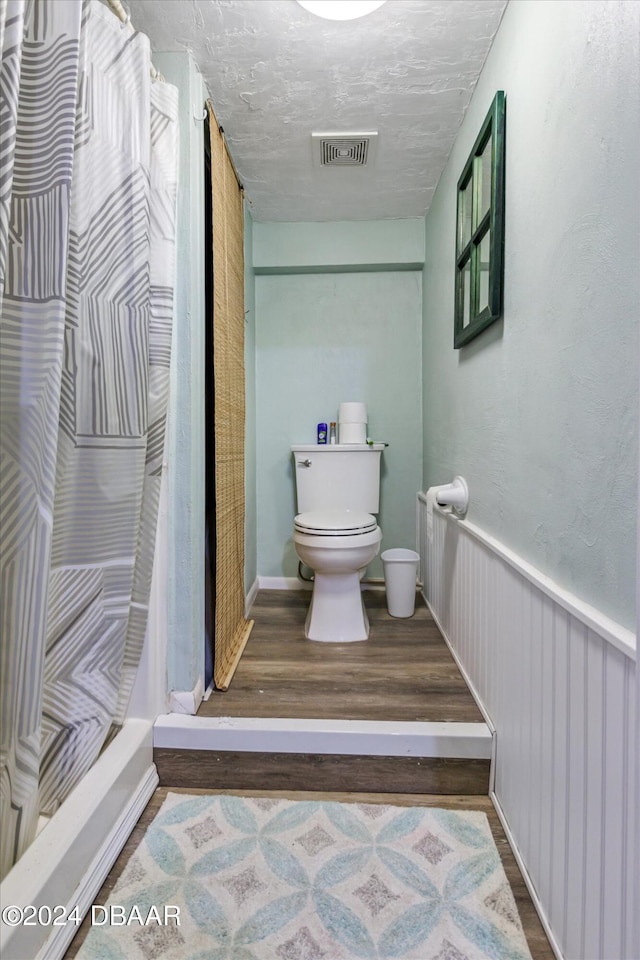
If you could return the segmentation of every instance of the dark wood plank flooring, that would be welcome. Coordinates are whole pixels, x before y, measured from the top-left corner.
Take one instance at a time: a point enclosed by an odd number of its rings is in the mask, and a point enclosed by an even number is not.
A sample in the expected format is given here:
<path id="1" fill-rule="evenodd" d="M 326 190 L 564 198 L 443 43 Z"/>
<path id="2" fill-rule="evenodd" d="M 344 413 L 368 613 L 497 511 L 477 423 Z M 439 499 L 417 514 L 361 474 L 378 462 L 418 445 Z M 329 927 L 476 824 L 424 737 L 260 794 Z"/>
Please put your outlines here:
<path id="1" fill-rule="evenodd" d="M 364 597 L 370 623 L 369 640 L 355 643 L 323 643 L 310 641 L 304 638 L 304 624 L 310 598 L 310 591 L 261 590 L 251 612 L 255 625 L 228 691 L 216 691 L 199 707 L 198 716 L 225 716 L 420 721 L 482 722 L 483 718 L 449 650 L 421 597 L 417 596 L 414 617 L 399 620 L 388 615 L 384 590 L 366 590 Z"/>
<path id="2" fill-rule="evenodd" d="M 554 960 L 554 956 L 508 843 L 499 820 L 489 799 L 481 796 L 446 797 L 438 796 L 408 796 L 401 794 L 381 794 L 300 793 L 259 791 L 243 791 L 242 795 L 285 797 L 289 799 L 315 799 L 348 802 L 387 803 L 400 806 L 420 805 L 433 806 L 462 810 L 479 810 L 486 813 L 508 879 L 512 888 L 533 960 Z M 105 904 L 131 856 L 143 838 L 148 827 L 160 808 L 169 790 L 175 793 L 233 793 L 234 791 L 206 791 L 194 789 L 188 790 L 162 787 L 158 789 L 147 806 L 120 855 L 107 877 L 94 902 L 101 905 Z M 90 910 L 65 955 L 64 960 L 74 960 L 90 928 Z"/>

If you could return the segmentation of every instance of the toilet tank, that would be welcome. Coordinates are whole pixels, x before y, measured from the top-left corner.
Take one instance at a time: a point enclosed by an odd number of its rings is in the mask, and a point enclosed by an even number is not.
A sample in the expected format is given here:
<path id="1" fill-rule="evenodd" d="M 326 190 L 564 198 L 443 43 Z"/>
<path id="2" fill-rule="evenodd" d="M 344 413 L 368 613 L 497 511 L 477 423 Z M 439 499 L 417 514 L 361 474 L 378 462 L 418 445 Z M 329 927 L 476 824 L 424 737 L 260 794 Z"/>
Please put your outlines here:
<path id="1" fill-rule="evenodd" d="M 326 445 L 295 445 L 291 447 L 294 459 L 298 513 L 333 508 L 356 510 L 376 514 L 379 508 L 381 454 L 385 444 L 330 444 Z"/>

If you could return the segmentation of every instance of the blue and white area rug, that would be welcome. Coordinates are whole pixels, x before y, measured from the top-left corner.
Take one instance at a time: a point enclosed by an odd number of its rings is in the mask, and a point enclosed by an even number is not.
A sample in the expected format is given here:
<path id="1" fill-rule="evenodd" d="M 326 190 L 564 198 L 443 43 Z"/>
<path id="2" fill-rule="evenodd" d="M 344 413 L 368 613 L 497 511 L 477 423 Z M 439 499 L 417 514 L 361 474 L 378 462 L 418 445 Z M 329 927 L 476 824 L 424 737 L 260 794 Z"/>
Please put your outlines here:
<path id="1" fill-rule="evenodd" d="M 402 960 L 531 960 L 513 897 L 484 813 L 431 808 L 201 795 L 169 794 L 104 907 L 95 909 L 95 922 L 77 956 L 83 960 L 336 960 L 391 958 Z"/>

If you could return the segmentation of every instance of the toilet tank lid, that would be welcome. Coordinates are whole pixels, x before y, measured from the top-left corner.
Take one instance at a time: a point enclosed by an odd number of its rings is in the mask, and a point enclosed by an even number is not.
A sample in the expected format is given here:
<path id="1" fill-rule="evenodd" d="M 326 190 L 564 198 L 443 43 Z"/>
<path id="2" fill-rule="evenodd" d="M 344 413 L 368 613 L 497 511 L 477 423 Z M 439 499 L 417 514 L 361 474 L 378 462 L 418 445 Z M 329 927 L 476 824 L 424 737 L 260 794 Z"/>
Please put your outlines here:
<path id="1" fill-rule="evenodd" d="M 382 451 L 386 445 L 384 442 L 377 442 L 372 444 L 315 444 L 293 445 L 290 447 L 292 453 L 301 453 L 318 452 L 325 453 L 342 451 L 353 452 Z"/>

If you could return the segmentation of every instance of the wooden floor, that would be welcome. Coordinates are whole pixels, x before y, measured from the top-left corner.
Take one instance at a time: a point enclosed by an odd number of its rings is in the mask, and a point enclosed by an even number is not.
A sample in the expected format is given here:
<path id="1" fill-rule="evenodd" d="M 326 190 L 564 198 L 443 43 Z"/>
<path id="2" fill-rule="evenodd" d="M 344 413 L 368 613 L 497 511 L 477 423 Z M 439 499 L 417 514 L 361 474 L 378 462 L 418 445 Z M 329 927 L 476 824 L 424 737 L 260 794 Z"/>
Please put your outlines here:
<path id="1" fill-rule="evenodd" d="M 201 705 L 197 716 L 212 717 L 227 716 L 409 721 L 483 722 L 483 718 L 422 598 L 418 594 L 414 617 L 399 620 L 388 615 L 384 590 L 368 590 L 363 594 L 370 622 L 369 640 L 355 643 L 321 643 L 304 639 L 304 624 L 310 598 L 310 591 L 261 590 L 251 612 L 255 625 L 228 691 L 215 691 Z"/>
<path id="2" fill-rule="evenodd" d="M 400 794 L 387 794 L 382 797 L 378 794 L 349 794 L 325 793 L 321 794 L 270 792 L 262 790 L 253 792 L 243 791 L 243 795 L 282 797 L 290 799 L 313 799 L 371 803 L 382 802 L 401 806 L 416 805 L 436 806 L 450 809 L 479 810 L 486 813 L 508 879 L 512 888 L 533 960 L 554 960 L 554 956 L 494 809 L 488 798 L 471 796 L 457 797 L 407 796 Z M 94 902 L 101 905 L 106 902 L 129 859 L 143 838 L 147 828 L 159 810 L 170 788 L 163 787 L 156 791 L 105 881 Z M 76 955 L 90 928 L 88 916 L 80 927 L 63 960 L 72 960 Z M 231 793 L 235 791 L 214 791 L 171 789 L 174 793 L 212 793 L 219 792 Z"/>

